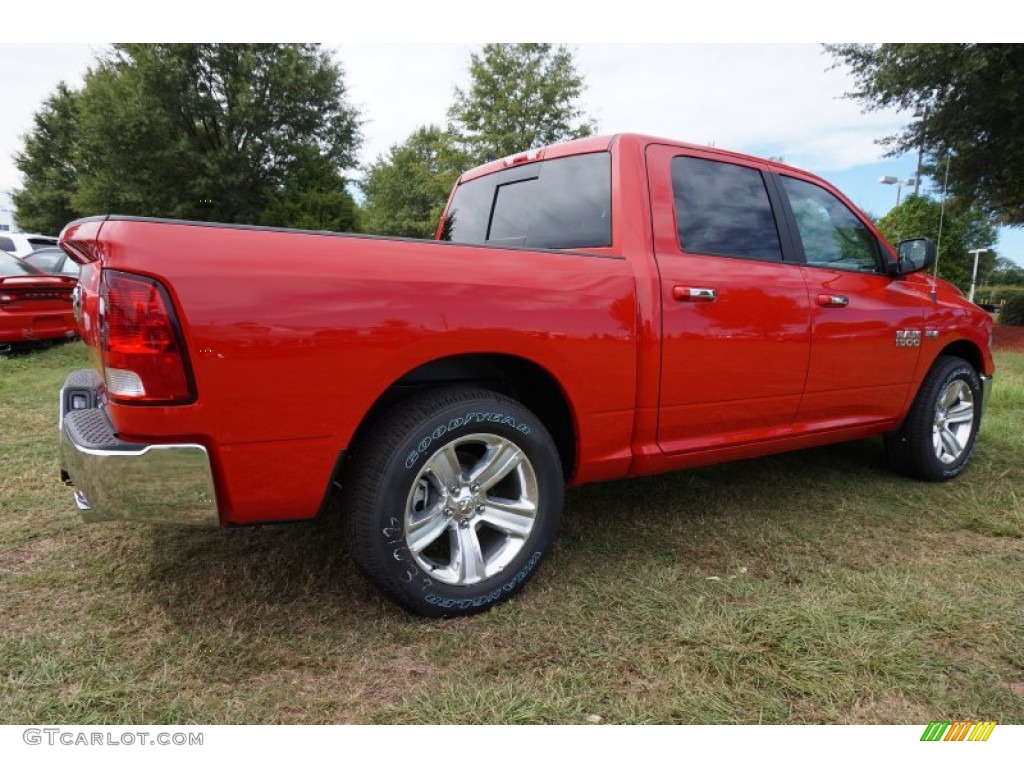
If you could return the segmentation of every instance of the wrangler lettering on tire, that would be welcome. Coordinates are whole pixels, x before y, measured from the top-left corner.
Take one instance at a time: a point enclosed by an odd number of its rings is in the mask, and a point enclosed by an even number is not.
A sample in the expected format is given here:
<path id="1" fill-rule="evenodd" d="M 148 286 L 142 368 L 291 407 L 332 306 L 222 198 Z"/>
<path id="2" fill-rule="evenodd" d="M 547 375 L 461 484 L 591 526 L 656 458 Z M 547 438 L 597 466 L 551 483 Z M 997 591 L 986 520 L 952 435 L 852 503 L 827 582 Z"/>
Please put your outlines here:
<path id="1" fill-rule="evenodd" d="M 403 401 L 383 416 L 353 453 L 345 495 L 350 554 L 359 567 L 378 587 L 409 610 L 426 616 L 455 616 L 479 612 L 511 597 L 530 579 L 551 544 L 559 523 L 564 483 L 559 456 L 547 429 L 530 411 L 511 398 L 482 389 L 463 387 L 427 391 Z"/>

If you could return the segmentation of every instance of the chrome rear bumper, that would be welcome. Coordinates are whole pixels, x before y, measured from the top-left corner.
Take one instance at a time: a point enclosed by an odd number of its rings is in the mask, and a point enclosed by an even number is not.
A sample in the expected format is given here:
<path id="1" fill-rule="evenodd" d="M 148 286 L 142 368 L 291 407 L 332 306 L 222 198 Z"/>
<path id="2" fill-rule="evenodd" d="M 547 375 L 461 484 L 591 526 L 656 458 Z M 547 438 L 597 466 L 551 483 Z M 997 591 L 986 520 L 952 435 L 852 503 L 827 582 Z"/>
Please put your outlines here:
<path id="1" fill-rule="evenodd" d="M 198 444 L 146 444 L 125 442 L 117 437 L 103 407 L 97 405 L 98 376 L 92 371 L 76 371 L 67 378 L 60 394 L 60 453 L 61 477 L 65 484 L 74 486 L 75 499 L 84 521 L 129 520 L 160 523 L 219 526 L 219 511 L 209 456 L 205 447 Z"/>

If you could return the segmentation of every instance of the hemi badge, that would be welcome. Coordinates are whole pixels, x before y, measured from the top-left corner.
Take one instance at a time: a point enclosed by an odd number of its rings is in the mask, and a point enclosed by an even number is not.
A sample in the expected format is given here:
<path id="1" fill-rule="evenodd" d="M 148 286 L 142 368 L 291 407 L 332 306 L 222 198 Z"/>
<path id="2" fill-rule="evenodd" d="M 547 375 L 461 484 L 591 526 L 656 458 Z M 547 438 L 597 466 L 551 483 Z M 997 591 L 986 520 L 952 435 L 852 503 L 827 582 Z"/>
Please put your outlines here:
<path id="1" fill-rule="evenodd" d="M 934 339 L 939 337 L 941 331 L 934 329 L 926 329 L 924 334 L 926 339 Z"/>

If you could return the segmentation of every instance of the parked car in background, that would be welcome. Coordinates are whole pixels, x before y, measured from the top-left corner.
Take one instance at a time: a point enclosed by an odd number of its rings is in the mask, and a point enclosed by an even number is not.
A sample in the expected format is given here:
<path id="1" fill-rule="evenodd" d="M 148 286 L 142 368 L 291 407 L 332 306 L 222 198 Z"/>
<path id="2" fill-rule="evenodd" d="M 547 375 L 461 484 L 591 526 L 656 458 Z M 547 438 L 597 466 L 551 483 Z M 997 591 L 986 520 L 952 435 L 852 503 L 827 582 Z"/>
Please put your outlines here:
<path id="1" fill-rule="evenodd" d="M 38 249 L 24 257 L 24 261 L 49 274 L 62 274 L 77 278 L 80 272 L 80 266 L 63 251 L 57 247 Z"/>
<path id="2" fill-rule="evenodd" d="M 14 345 L 73 337 L 77 333 L 72 304 L 72 292 L 77 284 L 77 278 L 65 275 L 48 275 L 36 267 L 10 254 L 0 252 L 0 349 L 8 349 Z"/>
<path id="3" fill-rule="evenodd" d="M 3 232 L 0 235 L 0 250 L 19 257 L 24 257 L 38 249 L 57 245 L 58 241 L 57 237 L 35 234 Z"/>

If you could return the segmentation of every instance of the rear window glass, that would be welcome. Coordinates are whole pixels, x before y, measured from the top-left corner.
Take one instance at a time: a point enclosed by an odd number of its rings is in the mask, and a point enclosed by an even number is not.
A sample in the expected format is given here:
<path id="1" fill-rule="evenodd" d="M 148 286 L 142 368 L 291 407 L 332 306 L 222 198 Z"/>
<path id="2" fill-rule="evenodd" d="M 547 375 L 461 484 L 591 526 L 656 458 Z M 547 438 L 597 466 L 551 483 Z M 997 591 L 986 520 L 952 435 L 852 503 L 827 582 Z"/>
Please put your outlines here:
<path id="1" fill-rule="evenodd" d="M 0 253 L 0 277 L 31 275 L 38 275 L 39 271 L 33 267 L 14 256 L 4 253 Z"/>
<path id="2" fill-rule="evenodd" d="M 6 251 L 13 252 L 17 250 L 12 238 L 0 236 L 0 250 Z"/>
<path id="3" fill-rule="evenodd" d="M 62 252 L 58 250 L 48 250 L 46 251 L 38 251 L 25 257 L 25 260 L 38 268 L 48 272 L 56 271 L 57 266 L 62 256 Z"/>
<path id="4" fill-rule="evenodd" d="M 556 249 L 611 246 L 611 164 L 609 152 L 602 152 L 562 158 L 511 168 L 464 183 L 456 191 L 442 230 L 442 239 L 457 243 L 502 245 L 544 249 Z"/>

